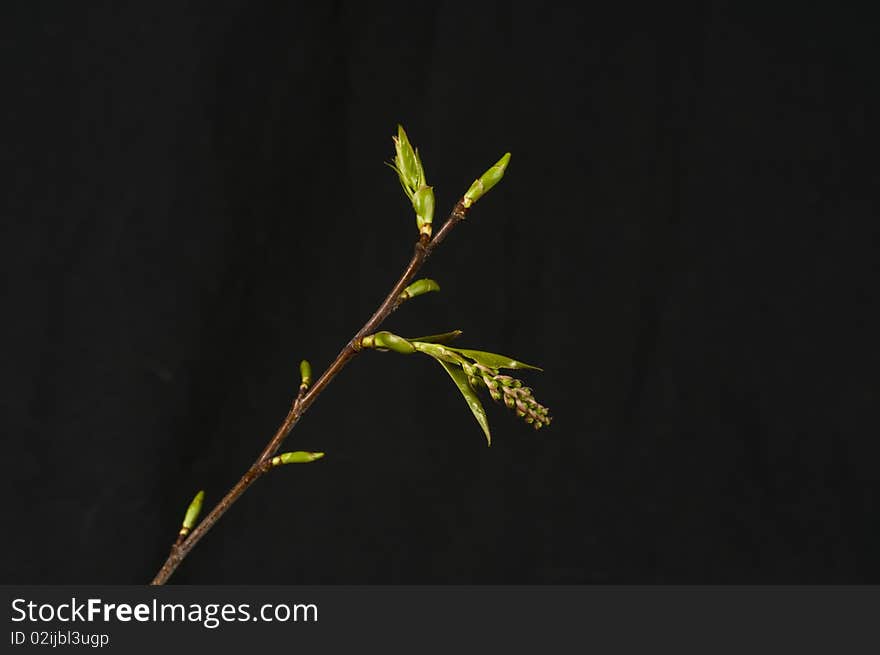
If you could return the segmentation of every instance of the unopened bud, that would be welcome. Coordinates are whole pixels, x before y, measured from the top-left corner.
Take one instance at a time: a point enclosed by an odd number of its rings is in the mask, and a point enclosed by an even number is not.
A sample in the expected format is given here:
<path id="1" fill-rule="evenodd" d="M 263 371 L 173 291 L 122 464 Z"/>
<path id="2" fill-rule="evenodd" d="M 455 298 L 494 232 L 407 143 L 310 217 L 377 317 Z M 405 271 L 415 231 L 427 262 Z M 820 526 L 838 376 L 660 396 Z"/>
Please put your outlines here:
<path id="1" fill-rule="evenodd" d="M 432 223 L 435 205 L 435 200 L 432 186 L 421 186 L 415 192 L 412 197 L 412 205 L 416 214 L 417 226 L 419 230 L 420 234 L 424 234 L 430 237 L 432 233 Z"/>
<path id="2" fill-rule="evenodd" d="M 200 490 L 193 499 L 187 509 L 180 532 L 180 536 L 186 536 L 196 524 L 202 508 L 204 497 L 204 491 Z"/>
<path id="3" fill-rule="evenodd" d="M 325 455 L 323 452 L 294 451 L 295 452 L 286 452 L 280 455 L 273 457 L 271 461 L 272 466 L 276 466 L 288 464 L 305 463 L 309 463 L 321 458 Z"/>
<path id="4" fill-rule="evenodd" d="M 475 181 L 464 195 L 462 203 L 465 208 L 469 208 L 472 204 L 476 202 L 502 179 L 510 159 L 511 154 L 508 152 L 494 165 L 490 168 L 479 178 Z"/>
<path id="5" fill-rule="evenodd" d="M 399 336 L 386 331 L 381 331 L 376 333 L 362 338 L 361 343 L 362 348 L 376 349 L 396 352 L 400 354 L 411 354 L 416 351 L 415 347 L 407 340 Z"/>
<path id="6" fill-rule="evenodd" d="M 414 282 L 404 289 L 400 296 L 400 300 L 403 301 L 431 292 L 440 290 L 439 284 L 434 280 L 427 278 L 423 278 Z"/>
<path id="7" fill-rule="evenodd" d="M 311 385 L 312 377 L 312 373 L 310 363 L 306 360 L 302 360 L 300 364 L 301 384 L 300 389 L 304 391 Z"/>

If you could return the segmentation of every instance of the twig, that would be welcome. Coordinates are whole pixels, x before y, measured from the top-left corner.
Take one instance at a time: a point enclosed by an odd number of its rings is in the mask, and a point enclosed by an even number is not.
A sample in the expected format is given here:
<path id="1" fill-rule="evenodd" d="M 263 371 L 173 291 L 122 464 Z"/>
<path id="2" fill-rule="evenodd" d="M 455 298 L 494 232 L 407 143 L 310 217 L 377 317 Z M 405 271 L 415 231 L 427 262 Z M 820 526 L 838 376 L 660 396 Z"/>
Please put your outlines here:
<path id="1" fill-rule="evenodd" d="M 462 198 L 454 207 L 446 221 L 431 239 L 423 233 L 417 243 L 411 260 L 400 278 L 376 311 L 364 325 L 346 345 L 320 377 L 308 390 L 302 388 L 280 426 L 255 462 L 240 479 L 185 539 L 178 539 L 173 545 L 167 559 L 152 581 L 151 585 L 162 585 L 168 580 L 183 560 L 201 539 L 252 484 L 271 468 L 271 460 L 299 420 L 331 381 L 360 350 L 360 342 L 363 337 L 375 331 L 399 306 L 401 293 L 410 283 L 437 246 L 439 246 L 453 228 L 465 217 L 467 209 Z"/>

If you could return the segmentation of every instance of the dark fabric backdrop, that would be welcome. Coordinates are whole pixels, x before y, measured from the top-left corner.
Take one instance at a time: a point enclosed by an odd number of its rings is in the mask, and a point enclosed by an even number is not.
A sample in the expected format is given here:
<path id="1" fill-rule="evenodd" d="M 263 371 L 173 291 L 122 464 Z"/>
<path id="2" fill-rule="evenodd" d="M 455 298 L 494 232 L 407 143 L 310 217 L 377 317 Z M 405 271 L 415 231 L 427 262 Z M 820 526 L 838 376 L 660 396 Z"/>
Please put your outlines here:
<path id="1" fill-rule="evenodd" d="M 443 216 L 472 180 L 507 149 L 514 153 L 507 177 L 455 232 L 425 269 L 444 289 L 405 306 L 386 326 L 405 335 L 462 328 L 464 345 L 507 353 L 546 368 L 526 378 L 556 417 L 552 428 L 536 433 L 487 399 L 495 441 L 490 449 L 444 371 L 428 359 L 368 353 L 345 369 L 298 426 L 288 445 L 328 452 L 318 464 L 280 469 L 258 483 L 201 543 L 172 580 L 178 583 L 315 583 L 880 582 L 878 508 L 876 159 L 869 135 L 876 99 L 877 27 L 856 11 L 716 2 L 675 5 L 611 3 L 573 8 L 528 4 L 236 3 L 20 3 L 3 9 L 3 321 L 2 405 L 4 525 L 2 583 L 146 583 L 163 562 L 189 499 L 201 487 L 213 503 L 240 477 L 279 423 L 298 384 L 297 361 L 307 356 L 319 372 L 375 308 L 410 257 L 416 223 L 387 161 L 396 122 L 404 123 L 422 155 Z"/>

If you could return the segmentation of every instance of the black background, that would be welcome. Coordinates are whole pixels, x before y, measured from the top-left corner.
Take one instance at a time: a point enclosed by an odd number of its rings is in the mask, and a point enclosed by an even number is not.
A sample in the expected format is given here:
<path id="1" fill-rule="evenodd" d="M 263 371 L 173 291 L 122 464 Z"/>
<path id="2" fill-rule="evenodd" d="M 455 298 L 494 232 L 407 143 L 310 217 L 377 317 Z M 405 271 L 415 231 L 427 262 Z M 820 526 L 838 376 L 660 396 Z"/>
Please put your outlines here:
<path id="1" fill-rule="evenodd" d="M 424 270 L 444 288 L 397 311 L 386 327 L 405 336 L 461 327 L 464 345 L 507 353 L 546 368 L 527 379 L 556 419 L 538 434 L 486 399 L 495 441 L 490 449 L 444 371 L 426 358 L 366 353 L 344 371 L 299 424 L 288 445 L 328 452 L 320 463 L 278 470 L 254 486 L 197 548 L 172 580 L 179 583 L 272 583 L 877 582 L 880 578 L 877 504 L 878 421 L 874 199 L 878 179 L 869 130 L 876 99 L 877 29 L 859 12 L 714 3 L 660 6 L 617 3 L 575 8 L 535 5 L 213 2 L 209 3 L 25 3 L 3 7 L 3 217 L 3 583 L 146 583 L 162 563 L 189 499 L 199 487 L 215 502 L 250 464 L 287 410 L 304 356 L 320 371 L 375 308 L 408 260 L 416 233 L 412 212 L 389 168 L 395 124 L 402 121 L 422 155 L 442 216 L 477 175 L 509 149 L 514 156 L 504 182 L 479 203 Z"/>

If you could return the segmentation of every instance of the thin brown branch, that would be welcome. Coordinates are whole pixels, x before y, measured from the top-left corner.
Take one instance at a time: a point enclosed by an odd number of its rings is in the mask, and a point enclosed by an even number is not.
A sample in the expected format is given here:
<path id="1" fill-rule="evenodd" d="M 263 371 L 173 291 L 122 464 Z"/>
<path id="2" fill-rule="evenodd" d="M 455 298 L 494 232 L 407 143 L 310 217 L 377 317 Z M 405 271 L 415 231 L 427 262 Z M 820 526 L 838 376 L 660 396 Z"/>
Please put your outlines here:
<path id="1" fill-rule="evenodd" d="M 413 256 L 403 273 L 374 314 L 345 346 L 330 365 L 308 390 L 301 390 L 280 426 L 254 463 L 239 480 L 183 541 L 179 539 L 175 542 L 167 559 L 150 584 L 155 585 L 164 585 L 186 556 L 223 515 L 244 493 L 250 486 L 270 468 L 269 461 L 273 457 L 302 416 L 332 380 L 359 352 L 361 339 L 376 330 L 399 306 L 401 293 L 410 283 L 437 246 L 443 241 L 456 224 L 465 218 L 467 210 L 459 200 L 447 219 L 431 240 L 423 234 L 416 244 Z"/>

